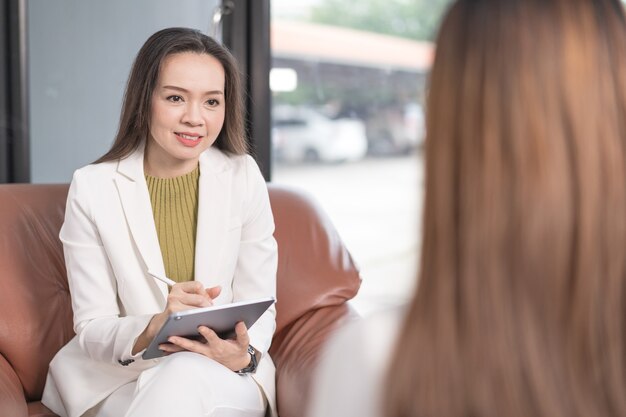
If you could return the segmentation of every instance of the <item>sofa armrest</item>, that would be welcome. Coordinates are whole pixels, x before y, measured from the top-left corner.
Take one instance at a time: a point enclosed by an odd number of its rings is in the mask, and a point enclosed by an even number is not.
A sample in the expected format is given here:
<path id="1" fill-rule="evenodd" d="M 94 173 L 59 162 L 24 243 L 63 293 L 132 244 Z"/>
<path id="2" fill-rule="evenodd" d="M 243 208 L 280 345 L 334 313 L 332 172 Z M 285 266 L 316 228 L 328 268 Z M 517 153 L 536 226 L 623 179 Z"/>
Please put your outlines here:
<path id="1" fill-rule="evenodd" d="M 7 417 L 28 417 L 28 410 L 21 383 L 17 375 L 11 366 L 4 357 L 0 355 L 0 416 Z"/>
<path id="2" fill-rule="evenodd" d="M 279 416 L 284 417 L 301 417 L 309 399 L 312 379 L 321 351 L 332 332 L 344 321 L 359 316 L 348 303 L 325 307 L 308 312 L 293 322 L 274 337 L 270 353 L 277 369 L 276 378 L 277 405 Z"/>

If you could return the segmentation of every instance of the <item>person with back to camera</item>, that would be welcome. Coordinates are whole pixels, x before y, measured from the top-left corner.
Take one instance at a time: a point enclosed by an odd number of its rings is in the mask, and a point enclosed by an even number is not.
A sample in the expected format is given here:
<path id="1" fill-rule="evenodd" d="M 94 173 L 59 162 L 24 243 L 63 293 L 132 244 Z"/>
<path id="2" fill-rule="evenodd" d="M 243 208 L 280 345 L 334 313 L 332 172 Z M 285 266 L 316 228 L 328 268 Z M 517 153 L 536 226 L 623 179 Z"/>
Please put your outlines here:
<path id="1" fill-rule="evenodd" d="M 267 406 L 275 417 L 274 391 L 275 368 L 267 352 L 275 329 L 275 308 L 269 308 L 249 331 L 242 322 L 237 325 L 235 339 L 221 339 L 208 327 L 199 327 L 203 341 L 175 337 L 159 347 L 169 355 L 155 360 L 142 360 L 141 355 L 171 312 L 271 296 L 276 294 L 277 247 L 273 236 L 274 226 L 266 184 L 254 160 L 246 153 L 240 80 L 235 60 L 225 48 L 197 30 L 170 27 L 153 34 L 140 49 L 131 71 L 124 98 L 119 130 L 112 148 L 96 162 L 75 172 L 68 196 L 65 221 L 59 235 L 63 243 L 74 316 L 75 337 L 52 359 L 42 402 L 60 416 L 265 416 Z M 177 281 L 168 292 L 168 285 L 151 277 L 148 271 Z"/>
<path id="2" fill-rule="evenodd" d="M 329 344 L 318 371 L 308 417 L 351 416 L 422 417 L 601 417 L 626 415 L 626 43 L 626 21 L 620 0 L 458 0 L 451 6 L 440 29 L 428 96 L 424 233 L 417 291 L 405 310 L 380 313 L 342 329 Z"/>

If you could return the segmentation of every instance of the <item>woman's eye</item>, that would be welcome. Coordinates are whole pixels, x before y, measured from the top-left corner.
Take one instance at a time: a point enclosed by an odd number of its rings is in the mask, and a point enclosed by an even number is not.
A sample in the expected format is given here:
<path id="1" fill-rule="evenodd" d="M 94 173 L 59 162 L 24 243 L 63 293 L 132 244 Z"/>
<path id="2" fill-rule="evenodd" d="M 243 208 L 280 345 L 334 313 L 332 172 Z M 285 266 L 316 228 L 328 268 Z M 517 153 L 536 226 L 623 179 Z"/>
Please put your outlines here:
<path id="1" fill-rule="evenodd" d="M 206 101 L 209 106 L 215 106 L 219 105 L 219 101 L 216 99 L 210 99 Z"/>
<path id="2" fill-rule="evenodd" d="M 173 102 L 178 103 L 176 102 L 181 102 L 183 100 L 182 97 L 181 97 L 177 95 L 173 95 L 168 97 L 167 96 L 167 100 Z"/>

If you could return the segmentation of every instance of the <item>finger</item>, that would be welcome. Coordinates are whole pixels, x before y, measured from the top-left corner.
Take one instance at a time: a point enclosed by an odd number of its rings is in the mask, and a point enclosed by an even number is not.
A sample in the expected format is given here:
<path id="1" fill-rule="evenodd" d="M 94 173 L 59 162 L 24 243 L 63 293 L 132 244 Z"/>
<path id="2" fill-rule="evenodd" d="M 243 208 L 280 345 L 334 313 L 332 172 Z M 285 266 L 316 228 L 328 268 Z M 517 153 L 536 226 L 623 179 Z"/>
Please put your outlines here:
<path id="1" fill-rule="evenodd" d="M 168 302 L 172 302 L 175 300 L 184 300 L 185 297 L 190 296 L 197 296 L 208 299 L 207 295 L 201 282 L 194 281 L 190 281 L 188 282 L 178 283 L 174 285 L 168 295 Z"/>
<path id="2" fill-rule="evenodd" d="M 209 288 L 205 289 L 205 290 L 207 294 L 211 299 L 215 299 L 216 298 L 220 295 L 221 291 L 221 287 L 220 285 Z"/>
<path id="3" fill-rule="evenodd" d="M 183 292 L 188 293 L 196 294 L 204 296 L 205 292 L 204 287 L 202 283 L 198 281 L 186 281 L 176 285 L 171 289 L 173 290 L 177 287 L 183 291 Z"/>
<path id="4" fill-rule="evenodd" d="M 199 333 L 205 338 L 207 343 L 210 345 L 212 344 L 215 345 L 223 341 L 213 330 L 205 326 L 199 326 L 198 329 Z"/>
<path id="5" fill-rule="evenodd" d="M 167 341 L 183 349 L 184 350 L 202 354 L 208 356 L 208 352 L 207 345 L 203 343 L 182 337 L 175 336 L 171 336 Z"/>
<path id="6" fill-rule="evenodd" d="M 250 341 L 249 337 L 245 323 L 242 321 L 237 323 L 235 327 L 236 337 L 237 343 L 241 346 L 247 347 L 249 345 Z"/>
<path id="7" fill-rule="evenodd" d="M 159 350 L 160 350 L 166 353 L 173 353 L 178 352 L 186 350 L 185 349 L 181 347 L 174 344 L 168 343 L 164 343 L 159 345 Z"/>
<path id="8" fill-rule="evenodd" d="M 177 301 L 181 304 L 188 306 L 195 307 L 207 307 L 213 305 L 212 300 L 205 295 L 206 294 L 201 295 L 188 293 L 185 293 L 177 297 Z"/>

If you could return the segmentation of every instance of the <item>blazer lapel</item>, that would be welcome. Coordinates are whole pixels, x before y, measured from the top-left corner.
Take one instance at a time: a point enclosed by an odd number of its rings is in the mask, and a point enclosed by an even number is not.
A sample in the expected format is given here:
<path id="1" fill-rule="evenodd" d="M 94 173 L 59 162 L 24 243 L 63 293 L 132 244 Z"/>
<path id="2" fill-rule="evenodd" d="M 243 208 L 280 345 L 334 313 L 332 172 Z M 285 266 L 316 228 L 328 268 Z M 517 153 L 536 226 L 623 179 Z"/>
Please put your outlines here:
<path id="1" fill-rule="evenodd" d="M 143 149 L 139 149 L 126 158 L 119 162 L 117 174 L 115 180 L 129 229 L 138 251 L 148 271 L 164 276 L 165 270 L 155 225 L 149 193 L 145 179 L 143 167 Z M 167 297 L 168 289 L 166 284 L 146 276 L 149 281 L 150 285 L 157 285 L 163 297 L 163 303 Z"/>
<path id="2" fill-rule="evenodd" d="M 200 169 L 198 211 L 195 256 L 195 280 L 202 282 L 207 287 L 216 285 L 224 279 L 218 275 L 222 257 L 222 243 L 227 233 L 231 210 L 231 191 L 232 179 L 230 161 L 221 151 L 210 148 L 200 156 Z"/>

